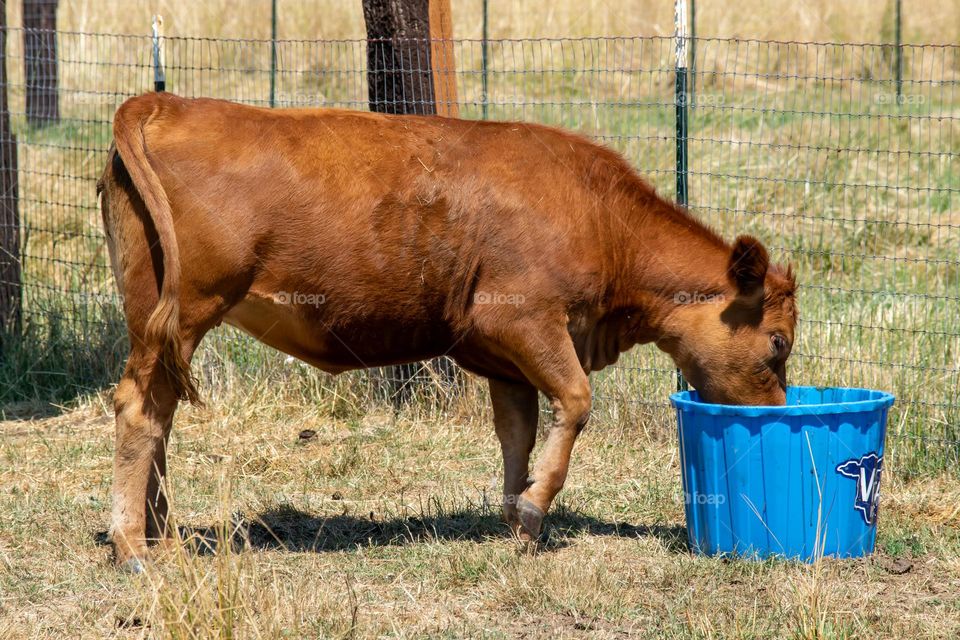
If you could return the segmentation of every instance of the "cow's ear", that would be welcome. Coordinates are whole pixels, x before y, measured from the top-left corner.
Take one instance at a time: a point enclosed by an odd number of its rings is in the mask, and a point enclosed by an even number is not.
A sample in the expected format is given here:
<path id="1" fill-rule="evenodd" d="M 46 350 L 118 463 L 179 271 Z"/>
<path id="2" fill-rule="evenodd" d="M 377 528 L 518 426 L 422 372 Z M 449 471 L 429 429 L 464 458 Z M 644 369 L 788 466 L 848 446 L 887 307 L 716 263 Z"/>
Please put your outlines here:
<path id="1" fill-rule="evenodd" d="M 728 276 L 736 286 L 739 293 L 745 295 L 751 295 L 759 289 L 762 289 L 769 265 L 769 257 L 766 250 L 759 240 L 749 235 L 741 235 L 736 239 L 730 256 L 728 268 Z"/>

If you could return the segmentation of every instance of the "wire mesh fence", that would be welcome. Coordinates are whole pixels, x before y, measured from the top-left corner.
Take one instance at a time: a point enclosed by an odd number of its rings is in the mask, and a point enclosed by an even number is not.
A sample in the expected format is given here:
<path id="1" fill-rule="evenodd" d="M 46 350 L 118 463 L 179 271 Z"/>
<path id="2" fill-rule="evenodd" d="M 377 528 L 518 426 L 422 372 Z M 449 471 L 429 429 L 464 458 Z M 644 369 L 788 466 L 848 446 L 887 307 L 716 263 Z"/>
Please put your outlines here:
<path id="1" fill-rule="evenodd" d="M 898 94 L 894 74 L 894 51 L 887 45 L 830 44 L 698 38 L 693 68 L 696 92 L 689 95 L 689 200 L 694 213 L 729 237 L 752 232 L 799 274 L 801 322 L 789 373 L 791 383 L 866 386 L 891 390 L 899 399 L 889 425 L 897 445 L 921 465 L 942 466 L 960 454 L 960 173 L 955 163 L 960 132 L 960 46 L 908 46 L 903 49 L 904 81 Z M 109 269 L 94 188 L 105 158 L 113 112 L 124 99 L 153 87 L 150 37 L 58 32 L 55 42 L 59 69 L 59 120 L 37 127 L 26 122 L 23 32 L 8 28 L 8 92 L 19 152 L 22 285 L 22 347 L 4 363 L 0 401 L 86 390 L 114 380 L 126 350 L 122 319 Z M 664 194 L 673 196 L 675 139 L 674 50 L 670 37 L 461 40 L 453 42 L 458 109 L 461 117 L 534 121 L 574 129 L 620 151 Z M 259 105 L 368 108 L 367 41 L 290 41 L 166 38 L 166 89 L 185 96 L 210 96 Z M 595 379 L 598 408 L 670 422 L 667 396 L 676 383 L 669 358 L 650 348 L 638 348 Z M 299 368 L 225 328 L 211 339 L 199 359 L 204 377 L 217 380 L 231 370 L 259 376 L 268 364 L 276 375 L 299 375 Z M 396 395 L 406 384 L 378 374 L 351 378 L 351 383 Z M 455 394 L 458 376 L 435 366 L 417 371 Z"/>

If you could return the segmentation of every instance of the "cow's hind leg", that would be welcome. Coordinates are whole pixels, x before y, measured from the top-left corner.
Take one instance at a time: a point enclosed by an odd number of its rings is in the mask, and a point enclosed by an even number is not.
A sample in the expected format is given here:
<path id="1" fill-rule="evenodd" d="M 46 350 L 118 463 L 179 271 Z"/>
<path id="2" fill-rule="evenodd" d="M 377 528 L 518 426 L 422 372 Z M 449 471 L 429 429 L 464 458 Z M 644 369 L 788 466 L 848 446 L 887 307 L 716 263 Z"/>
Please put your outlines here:
<path id="1" fill-rule="evenodd" d="M 515 383 L 490 379 L 489 384 L 497 436 L 501 444 L 504 466 L 503 499 L 503 510 L 504 518 L 515 534 L 524 535 L 517 511 L 517 502 L 522 492 L 528 488 L 528 468 L 530 455 L 535 443 L 538 420 L 537 389 L 528 383 Z"/>
<path id="2" fill-rule="evenodd" d="M 111 533 L 117 563 L 138 572 L 142 567 L 141 560 L 147 555 L 147 544 L 167 536 L 168 503 L 165 493 L 166 451 L 173 415 L 178 399 L 158 358 L 145 347 L 134 346 L 124 374 L 115 392 L 116 432 Z"/>

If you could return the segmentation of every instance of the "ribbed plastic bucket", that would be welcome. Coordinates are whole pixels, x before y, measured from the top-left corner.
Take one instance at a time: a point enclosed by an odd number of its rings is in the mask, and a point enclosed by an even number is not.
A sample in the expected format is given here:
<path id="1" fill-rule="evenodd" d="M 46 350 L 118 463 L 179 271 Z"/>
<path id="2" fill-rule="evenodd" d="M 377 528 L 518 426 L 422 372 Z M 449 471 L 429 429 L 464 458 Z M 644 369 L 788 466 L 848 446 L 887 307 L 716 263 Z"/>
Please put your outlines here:
<path id="1" fill-rule="evenodd" d="M 786 407 L 716 405 L 702 402 L 696 391 L 679 392 L 670 397 L 677 414 L 688 537 L 692 551 L 708 555 L 726 554 L 758 558 L 777 556 L 810 562 L 821 556 L 860 557 L 874 550 L 887 414 L 895 399 L 890 393 L 856 388 L 788 387 Z"/>

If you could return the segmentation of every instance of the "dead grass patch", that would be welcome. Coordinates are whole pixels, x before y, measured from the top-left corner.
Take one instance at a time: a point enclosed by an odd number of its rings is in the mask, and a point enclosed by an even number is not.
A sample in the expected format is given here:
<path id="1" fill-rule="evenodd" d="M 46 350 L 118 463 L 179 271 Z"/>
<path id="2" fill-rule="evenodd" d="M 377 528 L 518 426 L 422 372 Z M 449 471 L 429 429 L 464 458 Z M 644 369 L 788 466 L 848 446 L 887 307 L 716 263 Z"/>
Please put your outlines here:
<path id="1" fill-rule="evenodd" d="M 113 570 L 101 536 L 107 524 L 113 421 L 98 398 L 60 417 L 0 422 L 0 637 L 274 638 L 279 637 L 645 637 L 946 638 L 960 633 L 960 535 L 957 531 L 958 492 L 954 477 L 901 480 L 896 472 L 886 475 L 878 556 L 863 561 L 826 561 L 813 567 L 781 562 L 756 563 L 691 557 L 686 550 L 677 460 L 668 437 L 649 438 L 642 426 L 598 419 L 578 446 L 568 486 L 549 521 L 550 535 L 540 554 L 522 554 L 497 517 L 499 454 L 492 428 L 479 415 L 409 417 L 381 411 L 346 421 L 280 398 L 268 408 L 237 396 L 222 396 L 207 410 L 181 410 L 171 455 L 175 506 L 182 540 L 161 551 L 145 577 L 131 577 Z M 317 432 L 305 442 L 298 436 L 304 428 Z"/>

